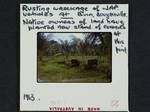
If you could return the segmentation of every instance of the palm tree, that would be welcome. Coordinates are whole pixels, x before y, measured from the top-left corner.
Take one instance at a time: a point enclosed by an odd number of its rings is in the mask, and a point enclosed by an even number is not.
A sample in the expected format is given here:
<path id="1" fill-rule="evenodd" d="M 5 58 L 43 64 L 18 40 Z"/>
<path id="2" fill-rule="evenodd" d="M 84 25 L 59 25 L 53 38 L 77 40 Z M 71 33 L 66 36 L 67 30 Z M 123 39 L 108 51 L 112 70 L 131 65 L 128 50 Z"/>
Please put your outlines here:
<path id="1" fill-rule="evenodd" d="M 78 45 L 79 44 L 81 40 L 77 38 L 74 37 L 71 42 L 70 44 L 70 48 L 71 52 L 70 50 L 71 54 L 72 55 L 78 55 L 79 54 Z"/>
<path id="2" fill-rule="evenodd" d="M 48 47 L 49 47 L 48 42 L 45 35 L 43 34 L 45 33 L 38 33 L 37 36 L 37 49 L 38 55 L 40 60 L 42 61 L 44 55 L 47 55 Z"/>
<path id="3" fill-rule="evenodd" d="M 64 60 L 67 61 L 69 56 L 70 50 L 70 45 L 68 41 L 69 40 L 64 40 L 64 41 L 60 39 L 59 42 L 60 40 L 62 52 L 64 56 Z"/>
<path id="4" fill-rule="evenodd" d="M 106 55 L 104 56 L 108 55 L 108 57 L 111 57 L 112 41 L 112 36 L 110 32 L 93 32 L 95 33 L 91 32 L 93 33 L 85 33 L 86 37 L 86 41 L 90 44 L 93 49 L 95 49 L 95 52 L 98 52 L 95 54 L 98 54 L 98 60 L 100 60 L 101 56 L 102 55 Z M 98 45 L 97 47 L 95 46 Z"/>

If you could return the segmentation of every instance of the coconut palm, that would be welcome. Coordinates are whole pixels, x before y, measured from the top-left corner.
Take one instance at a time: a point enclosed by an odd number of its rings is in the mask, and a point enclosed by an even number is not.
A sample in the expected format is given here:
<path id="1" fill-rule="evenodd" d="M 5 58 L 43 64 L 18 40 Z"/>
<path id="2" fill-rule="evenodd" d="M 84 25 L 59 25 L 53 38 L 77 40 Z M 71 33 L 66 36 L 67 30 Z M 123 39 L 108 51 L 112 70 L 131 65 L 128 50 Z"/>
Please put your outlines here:
<path id="1" fill-rule="evenodd" d="M 64 41 L 60 39 L 59 41 L 60 41 L 62 52 L 64 56 L 64 60 L 67 61 L 69 56 L 70 50 L 70 45 L 68 41 L 69 40 L 64 40 Z"/>
<path id="2" fill-rule="evenodd" d="M 43 56 L 46 55 L 47 55 L 49 44 L 48 46 L 48 42 L 45 35 L 43 34 L 45 33 L 38 33 L 37 36 L 37 49 L 38 55 L 40 60 L 42 60 Z"/>

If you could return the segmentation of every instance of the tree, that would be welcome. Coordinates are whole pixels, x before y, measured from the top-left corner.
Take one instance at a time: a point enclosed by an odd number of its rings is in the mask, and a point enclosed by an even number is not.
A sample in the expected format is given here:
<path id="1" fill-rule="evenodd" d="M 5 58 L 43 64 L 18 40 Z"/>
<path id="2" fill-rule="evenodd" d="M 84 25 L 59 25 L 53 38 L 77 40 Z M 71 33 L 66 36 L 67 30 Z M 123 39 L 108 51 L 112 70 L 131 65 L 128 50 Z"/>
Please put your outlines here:
<path id="1" fill-rule="evenodd" d="M 48 54 L 47 53 L 47 50 L 49 46 L 48 47 L 48 42 L 45 35 L 43 34 L 45 33 L 38 33 L 37 36 L 37 52 L 40 60 L 42 60 L 44 55 Z"/>
<path id="2" fill-rule="evenodd" d="M 79 46 L 79 42 L 80 44 L 81 40 L 75 37 L 71 39 L 73 40 L 70 42 L 70 45 L 71 55 L 80 55 Z"/>
<path id="3" fill-rule="evenodd" d="M 110 57 L 111 57 L 112 42 L 112 38 L 111 33 L 107 32 L 93 32 L 95 33 L 91 32 L 93 33 L 85 33 L 86 37 L 87 38 L 85 38 L 88 43 L 90 44 L 91 48 L 95 50 L 96 54 L 98 55 L 98 59 L 99 59 L 101 55 L 105 55 L 105 58 L 107 54 L 109 58 Z"/>
<path id="4" fill-rule="evenodd" d="M 49 40 L 51 41 L 48 41 L 49 46 L 48 50 L 48 54 L 51 56 L 53 56 L 60 52 L 60 46 L 58 42 L 54 40 Z"/>
<path id="5" fill-rule="evenodd" d="M 59 41 L 60 41 L 62 52 L 65 58 L 64 57 L 65 61 L 67 61 L 69 56 L 70 50 L 70 45 L 68 41 L 69 40 L 64 40 L 64 41 L 60 39 Z"/>

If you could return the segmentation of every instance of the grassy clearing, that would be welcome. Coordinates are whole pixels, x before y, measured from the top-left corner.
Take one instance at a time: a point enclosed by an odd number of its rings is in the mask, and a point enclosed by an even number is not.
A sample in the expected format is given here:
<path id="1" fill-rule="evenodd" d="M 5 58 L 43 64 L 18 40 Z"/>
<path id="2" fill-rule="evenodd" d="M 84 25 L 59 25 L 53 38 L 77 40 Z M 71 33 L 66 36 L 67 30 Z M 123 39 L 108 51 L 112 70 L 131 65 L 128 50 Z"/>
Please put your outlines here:
<path id="1" fill-rule="evenodd" d="M 98 57 L 94 56 L 88 56 L 83 58 L 82 56 L 69 56 L 69 59 L 67 60 L 76 59 L 80 60 L 81 64 L 79 67 L 69 67 L 64 64 L 57 63 L 64 61 L 64 57 L 62 56 L 54 57 L 56 56 L 50 56 L 48 57 L 44 57 L 42 61 L 38 61 L 38 78 L 39 82 L 81 82 L 79 83 L 98 82 L 103 83 L 107 82 L 111 82 L 111 78 L 107 76 L 106 70 L 107 71 L 111 66 L 109 64 L 103 63 L 102 65 L 102 62 L 106 60 L 104 57 L 101 57 L 101 64 L 98 65 L 96 70 L 86 70 L 84 69 L 84 65 L 88 59 L 94 59 Z"/>

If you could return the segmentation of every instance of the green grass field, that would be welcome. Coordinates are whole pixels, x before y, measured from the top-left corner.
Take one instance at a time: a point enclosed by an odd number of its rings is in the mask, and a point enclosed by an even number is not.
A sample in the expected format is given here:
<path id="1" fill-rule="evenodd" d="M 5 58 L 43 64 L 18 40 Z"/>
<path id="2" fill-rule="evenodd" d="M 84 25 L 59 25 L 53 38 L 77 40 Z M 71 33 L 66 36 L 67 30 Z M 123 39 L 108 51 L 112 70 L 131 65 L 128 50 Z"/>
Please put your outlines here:
<path id="1" fill-rule="evenodd" d="M 38 59 L 38 82 L 52 82 L 65 83 L 69 82 L 76 83 L 74 82 L 83 83 L 95 83 L 93 82 L 102 83 L 107 83 L 111 82 L 111 76 L 108 77 L 107 71 L 111 69 L 111 65 L 109 64 L 104 63 L 106 59 L 104 58 L 106 57 L 101 57 L 100 63 L 97 67 L 97 69 L 93 69 L 87 70 L 84 69 L 84 65 L 87 61 L 89 59 L 94 59 L 98 57 L 96 56 L 90 56 L 84 57 L 84 59 L 80 56 L 69 56 L 68 60 L 75 59 L 81 60 L 80 61 L 81 63 L 79 67 L 69 67 L 64 64 L 62 64 L 58 63 L 64 61 L 64 57 L 62 56 L 50 56 L 48 57 L 43 57 L 42 61 L 39 61 Z"/>

